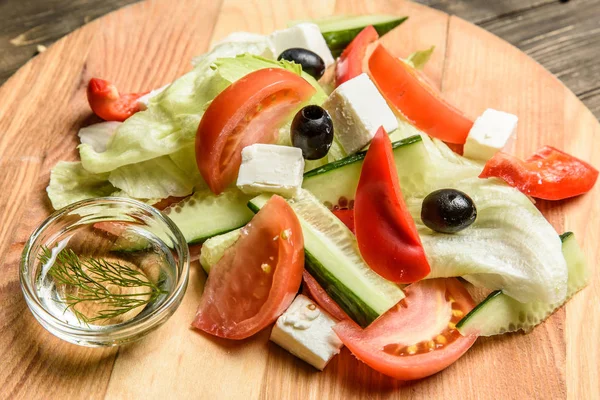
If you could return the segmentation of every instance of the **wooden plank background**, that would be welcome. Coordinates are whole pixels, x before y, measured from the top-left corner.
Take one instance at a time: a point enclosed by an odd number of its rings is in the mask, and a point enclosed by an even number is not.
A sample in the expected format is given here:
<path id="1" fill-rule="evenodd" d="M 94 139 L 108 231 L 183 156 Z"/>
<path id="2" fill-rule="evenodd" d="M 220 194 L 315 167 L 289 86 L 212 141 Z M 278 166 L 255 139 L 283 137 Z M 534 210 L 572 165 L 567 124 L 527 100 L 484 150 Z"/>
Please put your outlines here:
<path id="1" fill-rule="evenodd" d="M 570 1 L 548 0 L 415 0 L 418 2 L 460 17 L 478 25 L 511 43 L 535 59 L 565 83 L 599 119 L 600 116 L 600 27 L 597 22 L 600 15 L 600 0 L 574 0 Z M 0 85 L 21 66 L 38 52 L 38 45 L 47 46 L 85 23 L 116 9 L 139 0 L 2 0 L 0 6 Z M 302 6 L 302 0 L 289 0 Z"/>
<path id="2" fill-rule="evenodd" d="M 23 242 L 49 210 L 43 190 L 48 181 L 48 170 L 60 159 L 75 159 L 76 131 L 90 116 L 83 89 L 91 74 L 101 74 L 132 91 L 163 85 L 189 69 L 189 58 L 232 30 L 270 31 L 284 25 L 287 20 L 340 13 L 398 12 L 412 15 L 405 26 L 384 39 L 389 48 L 415 49 L 438 45 L 427 72 L 441 88 L 445 96 L 473 117 L 489 106 L 520 113 L 517 154 L 530 153 L 542 143 L 553 144 L 597 165 L 597 151 L 600 146 L 600 125 L 575 97 L 537 64 L 502 41 L 472 25 L 444 13 L 397 0 L 308 0 L 283 2 L 262 0 L 185 1 L 163 0 L 130 7 L 75 32 L 27 65 L 0 90 L 0 187 L 11 188 L 0 193 L 0 325 L 0 398 L 44 399 L 61 398 L 261 398 L 346 399 L 352 398 L 581 399 L 600 398 L 598 329 L 600 322 L 598 309 L 600 269 L 596 268 L 592 285 L 530 335 L 514 335 L 480 340 L 460 361 L 442 373 L 418 382 L 403 383 L 385 377 L 354 361 L 346 350 L 321 374 L 278 347 L 265 341 L 269 332 L 262 332 L 257 339 L 236 343 L 214 340 L 188 330 L 204 283 L 204 275 L 195 264 L 184 303 L 166 325 L 144 341 L 117 349 L 88 349 L 66 344 L 48 334 L 34 321 L 23 300 L 16 275 Z M 539 205 L 557 230 L 574 229 L 593 266 L 599 259 L 599 186 L 592 193 L 577 199 L 552 205 L 543 202 Z M 511 5 L 530 4 L 514 21 L 521 21 L 528 12 L 579 3 L 513 1 L 480 3 L 472 18 L 486 24 L 504 3 Z M 72 13 L 84 8 L 87 1 L 68 2 Z M 456 3 L 435 3 L 457 13 L 462 12 Z M 65 2 L 49 1 L 57 9 Z M 22 0 L 19 4 L 25 8 L 30 0 Z"/>

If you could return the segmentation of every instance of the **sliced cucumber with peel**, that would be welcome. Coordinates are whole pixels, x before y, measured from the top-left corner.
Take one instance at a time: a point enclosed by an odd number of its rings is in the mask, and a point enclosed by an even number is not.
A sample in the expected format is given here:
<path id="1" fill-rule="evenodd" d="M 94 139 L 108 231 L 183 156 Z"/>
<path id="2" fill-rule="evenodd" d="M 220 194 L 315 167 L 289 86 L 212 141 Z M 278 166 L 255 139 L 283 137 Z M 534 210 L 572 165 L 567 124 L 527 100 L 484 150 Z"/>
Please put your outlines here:
<path id="1" fill-rule="evenodd" d="M 547 318 L 555 311 L 564 304 L 576 293 L 587 285 L 590 273 L 586 263 L 585 257 L 580 247 L 576 241 L 573 233 L 567 232 L 561 236 L 563 253 L 567 262 L 568 271 L 567 294 L 563 301 L 552 304 L 539 302 L 527 303 L 521 303 L 499 291 L 494 291 L 461 320 L 456 326 L 463 336 L 473 333 L 477 333 L 481 336 L 489 336 L 521 330 L 528 332 Z"/>
<path id="2" fill-rule="evenodd" d="M 366 152 L 360 152 L 308 172 L 304 173 L 303 188 L 308 190 L 323 202 L 327 202 L 336 205 L 341 197 L 350 200 L 354 198 Z M 405 139 L 397 141 L 392 144 L 394 159 L 401 187 L 405 190 L 412 191 L 420 186 L 424 178 L 422 171 L 428 170 L 429 158 L 427 151 L 422 142 L 421 136 L 416 135 Z"/>
<path id="3" fill-rule="evenodd" d="M 315 197 L 306 190 L 301 190 L 297 197 L 288 202 L 298 217 L 302 227 L 304 238 L 306 268 L 335 302 L 356 322 L 364 328 L 404 298 L 404 294 L 399 286 L 377 275 L 364 261 L 359 253 L 355 235 Z M 256 213 L 269 200 L 270 196 L 263 194 L 251 200 L 247 205 Z"/>
<path id="4" fill-rule="evenodd" d="M 211 267 L 221 259 L 225 251 L 234 244 L 239 239 L 241 232 L 241 228 L 207 239 L 204 243 L 203 243 L 199 260 L 202 267 L 207 274 L 210 272 Z"/>
<path id="5" fill-rule="evenodd" d="M 381 37 L 404 22 L 409 17 L 403 16 L 403 17 L 391 15 L 359 15 L 357 16 L 333 16 L 307 21 L 294 21 L 289 24 L 294 25 L 303 22 L 312 22 L 319 26 L 324 38 L 334 57 L 338 57 L 351 41 L 367 26 L 372 25 Z"/>
<path id="6" fill-rule="evenodd" d="M 236 189 L 228 189 L 217 196 L 208 190 L 199 191 L 178 203 L 171 205 L 163 211 L 180 229 L 188 244 L 200 243 L 211 237 L 231 231 L 244 226 L 253 217 L 253 213 L 246 206 L 247 202 L 251 197 Z"/>

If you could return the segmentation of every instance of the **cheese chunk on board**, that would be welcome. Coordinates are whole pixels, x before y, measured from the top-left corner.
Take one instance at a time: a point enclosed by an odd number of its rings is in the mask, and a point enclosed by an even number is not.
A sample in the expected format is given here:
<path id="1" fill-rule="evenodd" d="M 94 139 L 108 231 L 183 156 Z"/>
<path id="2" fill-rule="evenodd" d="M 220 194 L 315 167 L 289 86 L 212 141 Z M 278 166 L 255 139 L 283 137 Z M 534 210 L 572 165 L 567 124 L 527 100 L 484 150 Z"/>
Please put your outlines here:
<path id="1" fill-rule="evenodd" d="M 310 299 L 303 295 L 298 295 L 285 313 L 278 318 L 272 331 L 270 339 L 291 353 L 322 371 L 330 360 L 341 351 L 343 344 L 332 329 L 337 322 Z"/>
<path id="2" fill-rule="evenodd" d="M 464 156 L 475 160 L 486 161 L 491 158 L 506 145 L 509 139 L 517 129 L 518 117 L 515 115 L 492 109 L 487 109 L 481 116 L 477 118 L 468 135 L 464 148 Z"/>
<path id="3" fill-rule="evenodd" d="M 360 150 L 369 144 L 380 126 L 383 126 L 386 132 L 390 133 L 398 127 L 398 120 L 375 85 L 366 73 L 364 73 L 344 83 L 334 90 L 323 105 L 330 115 L 333 123 L 335 135 L 347 155 L 352 154 Z"/>
<path id="4" fill-rule="evenodd" d="M 238 188 L 246 194 L 258 194 L 266 192 L 278 194 L 287 197 L 293 197 L 301 187 L 303 179 L 304 163 L 301 149 L 294 147 L 266 144 L 255 144 L 242 149 L 242 160 L 237 181 Z"/>

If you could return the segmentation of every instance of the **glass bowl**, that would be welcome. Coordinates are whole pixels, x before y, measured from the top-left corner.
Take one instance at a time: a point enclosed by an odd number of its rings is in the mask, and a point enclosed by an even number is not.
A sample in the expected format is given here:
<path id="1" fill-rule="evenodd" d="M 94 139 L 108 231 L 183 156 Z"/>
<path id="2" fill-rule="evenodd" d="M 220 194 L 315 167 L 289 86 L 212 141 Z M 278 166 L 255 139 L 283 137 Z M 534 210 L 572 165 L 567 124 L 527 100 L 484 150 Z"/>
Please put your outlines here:
<path id="1" fill-rule="evenodd" d="M 77 202 L 54 213 L 34 232 L 25 245 L 20 266 L 20 280 L 26 303 L 37 320 L 44 328 L 59 338 L 78 345 L 94 347 L 119 345 L 139 339 L 160 326 L 173 314 L 180 304 L 186 290 L 189 272 L 189 250 L 183 235 L 171 220 L 155 208 L 135 200 L 125 198 L 107 197 Z"/>

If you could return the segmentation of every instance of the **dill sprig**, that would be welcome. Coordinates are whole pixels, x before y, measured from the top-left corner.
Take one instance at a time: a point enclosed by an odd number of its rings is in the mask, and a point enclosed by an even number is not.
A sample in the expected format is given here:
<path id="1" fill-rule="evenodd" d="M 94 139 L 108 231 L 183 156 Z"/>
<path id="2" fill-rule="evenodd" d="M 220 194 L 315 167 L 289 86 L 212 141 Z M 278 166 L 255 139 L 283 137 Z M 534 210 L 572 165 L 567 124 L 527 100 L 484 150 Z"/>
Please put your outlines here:
<path id="1" fill-rule="evenodd" d="M 139 271 L 121 263 L 89 257 L 80 257 L 70 249 L 63 249 L 58 253 L 54 262 L 48 271 L 57 284 L 63 284 L 79 289 L 73 294 L 66 293 L 64 302 L 67 306 L 66 311 L 70 309 L 78 321 L 87 325 L 96 321 L 111 319 L 154 301 L 161 295 L 168 293 L 149 280 L 145 279 L 145 275 Z M 95 316 L 87 316 L 75 308 L 79 303 L 91 301 L 105 305 L 105 308 L 97 312 Z M 139 293 L 114 293 L 109 290 L 108 285 L 129 288 L 146 287 L 147 291 Z M 43 266 L 51 259 L 52 253 L 48 248 L 43 247 L 39 259 Z"/>

